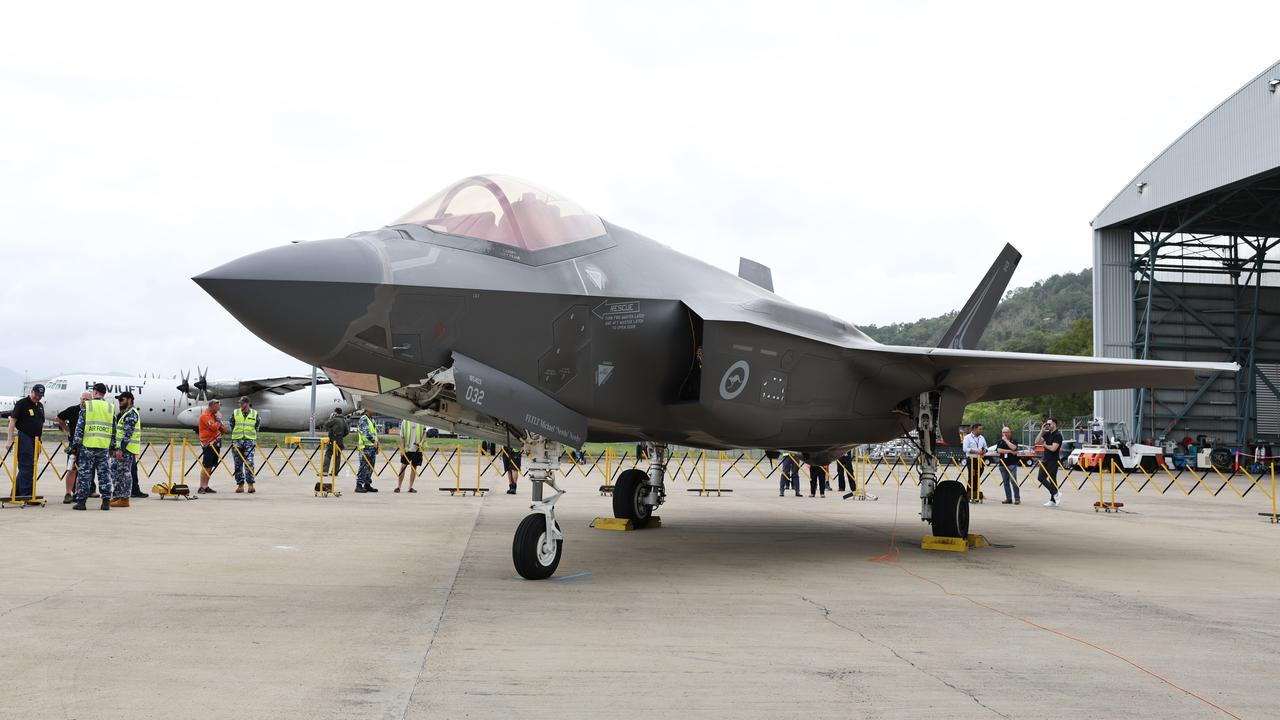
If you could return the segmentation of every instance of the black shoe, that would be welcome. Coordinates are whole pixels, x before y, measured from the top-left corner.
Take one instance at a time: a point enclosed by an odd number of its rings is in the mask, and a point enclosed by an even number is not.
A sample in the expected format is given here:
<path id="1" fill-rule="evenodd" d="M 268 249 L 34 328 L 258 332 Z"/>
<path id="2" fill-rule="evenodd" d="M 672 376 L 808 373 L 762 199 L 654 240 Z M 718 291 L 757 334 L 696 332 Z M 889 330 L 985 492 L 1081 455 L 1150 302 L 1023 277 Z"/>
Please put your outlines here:
<path id="1" fill-rule="evenodd" d="M 108 511 L 110 508 L 110 498 L 104 497 L 103 496 L 100 509 L 103 511 Z"/>
<path id="2" fill-rule="evenodd" d="M 67 493 L 64 497 L 63 504 L 70 504 L 74 502 L 73 494 Z"/>
<path id="3" fill-rule="evenodd" d="M 207 494 L 216 494 L 216 491 L 211 487 L 206 487 L 202 490 Z"/>
<path id="4" fill-rule="evenodd" d="M 368 488 L 362 485 L 357 485 L 354 492 L 359 493 L 365 493 L 369 492 Z"/>
<path id="5" fill-rule="evenodd" d="M 416 489 L 415 489 L 411 487 L 406 491 L 409 493 L 417 493 Z"/>
<path id="6" fill-rule="evenodd" d="M 395 493 L 400 493 L 401 491 L 402 490 L 398 487 L 397 487 L 393 489 L 394 494 Z"/>
<path id="7" fill-rule="evenodd" d="M 509 486 L 508 491 L 507 489 L 506 494 L 517 494 L 517 489 L 513 486 Z"/>
<path id="8" fill-rule="evenodd" d="M 1011 500 L 1004 500 L 1006 501 L 1002 501 L 1001 504 L 1013 504 L 1013 501 Z"/>
<path id="9" fill-rule="evenodd" d="M 131 493 L 130 498 L 148 498 L 150 494 L 143 492 L 139 491 L 134 493 Z"/>
<path id="10" fill-rule="evenodd" d="M 371 485 L 367 485 L 369 486 L 366 486 L 366 491 L 369 492 L 374 493 L 379 492 L 378 488 L 375 487 Z"/>
<path id="11" fill-rule="evenodd" d="M 85 500 L 77 500 L 72 507 L 73 510 L 83 511 L 87 509 Z"/>

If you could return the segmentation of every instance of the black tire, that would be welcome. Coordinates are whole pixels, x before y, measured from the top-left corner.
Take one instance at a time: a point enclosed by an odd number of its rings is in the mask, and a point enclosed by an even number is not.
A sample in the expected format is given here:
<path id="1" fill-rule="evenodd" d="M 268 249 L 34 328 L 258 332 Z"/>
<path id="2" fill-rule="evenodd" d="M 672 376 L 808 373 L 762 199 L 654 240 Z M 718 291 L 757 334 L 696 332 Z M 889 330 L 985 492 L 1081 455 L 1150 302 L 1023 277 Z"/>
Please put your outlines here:
<path id="1" fill-rule="evenodd" d="M 540 550 L 541 542 L 546 530 L 546 516 L 542 513 L 531 513 L 524 518 L 518 526 L 514 534 L 512 550 L 513 563 L 519 575 L 528 580 L 541 580 L 550 577 L 557 568 L 562 556 L 563 540 L 557 540 L 554 558 L 542 557 Z"/>
<path id="2" fill-rule="evenodd" d="M 936 487 L 932 504 L 932 528 L 934 536 L 960 538 L 966 537 L 969 529 L 969 508 L 967 487 L 962 483 L 954 481 L 941 481 Z"/>
<path id="3" fill-rule="evenodd" d="M 1140 469 L 1148 474 L 1155 474 L 1160 469 L 1156 457 L 1148 455 L 1141 458 L 1138 466 Z"/>
<path id="4" fill-rule="evenodd" d="M 617 478 L 612 495 L 614 518 L 631 519 L 635 528 L 646 528 L 652 514 L 652 508 L 641 501 L 648 492 L 648 473 L 635 468 L 623 471 Z"/>
<path id="5" fill-rule="evenodd" d="M 1220 472 L 1232 472 L 1234 469 L 1234 458 L 1232 452 L 1225 448 L 1214 448 L 1210 453 L 1209 459 L 1212 466 Z"/>

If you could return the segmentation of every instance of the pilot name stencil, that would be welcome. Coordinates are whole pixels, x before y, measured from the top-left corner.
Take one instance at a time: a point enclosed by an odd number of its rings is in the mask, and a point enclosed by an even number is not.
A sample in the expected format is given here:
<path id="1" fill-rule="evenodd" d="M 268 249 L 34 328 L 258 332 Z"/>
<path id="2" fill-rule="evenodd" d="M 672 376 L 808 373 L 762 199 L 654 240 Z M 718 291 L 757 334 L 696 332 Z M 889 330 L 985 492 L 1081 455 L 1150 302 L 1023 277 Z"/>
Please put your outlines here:
<path id="1" fill-rule="evenodd" d="M 612 330 L 631 330 L 643 324 L 646 315 L 642 312 L 638 301 L 625 301 L 623 302 L 605 302 L 598 305 L 592 311 L 595 316 L 602 319 L 606 328 Z"/>

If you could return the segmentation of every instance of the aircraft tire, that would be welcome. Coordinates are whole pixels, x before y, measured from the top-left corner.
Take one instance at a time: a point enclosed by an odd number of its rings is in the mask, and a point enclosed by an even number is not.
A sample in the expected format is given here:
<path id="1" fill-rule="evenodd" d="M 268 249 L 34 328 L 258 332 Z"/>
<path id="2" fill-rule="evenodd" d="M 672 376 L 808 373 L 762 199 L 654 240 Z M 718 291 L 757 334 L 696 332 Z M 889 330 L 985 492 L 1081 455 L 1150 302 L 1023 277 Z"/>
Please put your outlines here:
<path id="1" fill-rule="evenodd" d="M 528 580 L 543 580 L 554 574 L 562 557 L 563 540 L 557 540 L 554 557 L 545 557 L 541 551 L 541 542 L 546 530 L 546 515 L 542 513 L 531 513 L 520 522 L 514 534 L 512 550 L 513 563 L 519 575 Z"/>
<path id="2" fill-rule="evenodd" d="M 634 527 L 641 528 L 646 527 L 652 514 L 652 508 L 642 502 L 642 498 L 647 493 L 648 477 L 647 473 L 637 468 L 632 468 L 622 472 L 615 481 L 612 497 L 614 518 L 631 519 Z"/>
<path id="3" fill-rule="evenodd" d="M 942 537 L 964 538 L 968 533 L 969 525 L 969 506 L 966 487 L 962 483 L 954 481 L 944 481 L 937 484 L 933 497 L 932 530 L 934 535 Z"/>

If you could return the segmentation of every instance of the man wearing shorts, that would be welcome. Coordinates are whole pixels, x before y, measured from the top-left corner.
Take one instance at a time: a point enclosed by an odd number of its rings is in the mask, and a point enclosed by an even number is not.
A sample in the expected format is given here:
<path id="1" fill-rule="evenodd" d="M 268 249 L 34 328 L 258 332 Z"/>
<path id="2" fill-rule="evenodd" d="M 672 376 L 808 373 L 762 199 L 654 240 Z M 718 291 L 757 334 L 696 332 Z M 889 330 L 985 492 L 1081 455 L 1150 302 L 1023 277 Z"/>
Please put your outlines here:
<path id="1" fill-rule="evenodd" d="M 505 446 L 502 451 L 503 471 L 507 478 L 509 485 L 507 494 L 517 494 L 517 480 L 520 474 L 521 468 L 521 451 L 515 449 L 509 446 Z"/>
<path id="2" fill-rule="evenodd" d="M 402 424 L 400 430 L 400 450 L 401 464 L 398 474 L 397 485 L 393 492 L 400 493 L 406 467 L 411 467 L 408 493 L 416 493 L 414 485 L 418 468 L 423 464 L 422 439 L 425 434 L 425 427 L 421 424 L 406 419 Z"/>
<path id="3" fill-rule="evenodd" d="M 224 433 L 229 433 L 230 429 L 221 420 L 219 415 L 220 405 L 219 401 L 215 399 L 210 401 L 207 407 L 200 417 L 198 423 L 198 432 L 202 450 L 200 483 L 197 492 L 201 494 L 213 494 L 217 492 L 209 486 L 210 475 L 219 464 L 221 451 L 221 438 Z"/>

